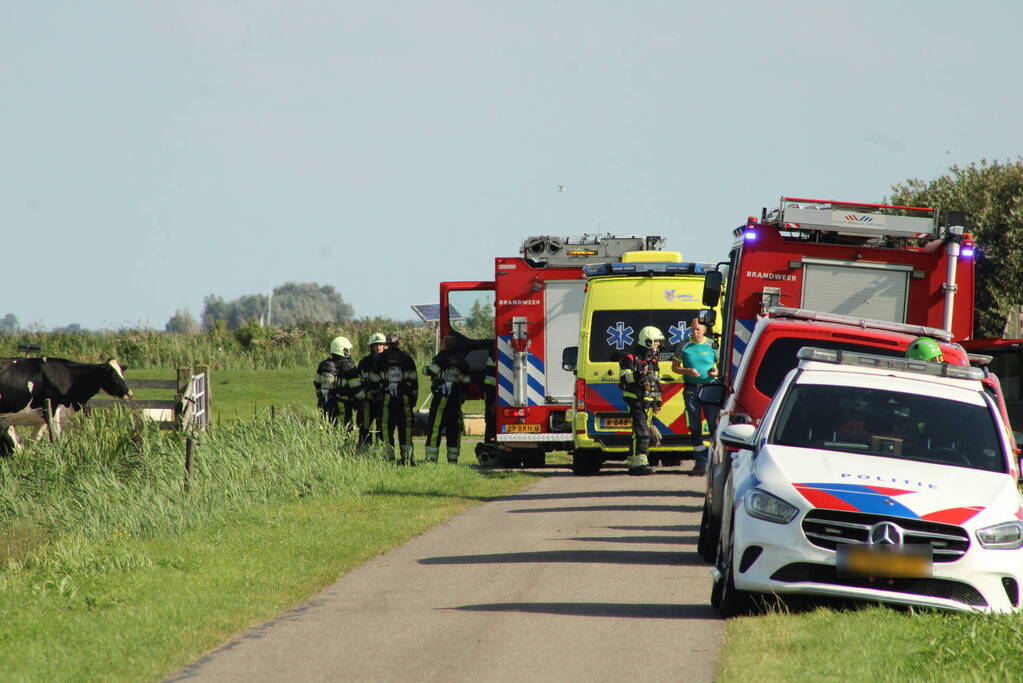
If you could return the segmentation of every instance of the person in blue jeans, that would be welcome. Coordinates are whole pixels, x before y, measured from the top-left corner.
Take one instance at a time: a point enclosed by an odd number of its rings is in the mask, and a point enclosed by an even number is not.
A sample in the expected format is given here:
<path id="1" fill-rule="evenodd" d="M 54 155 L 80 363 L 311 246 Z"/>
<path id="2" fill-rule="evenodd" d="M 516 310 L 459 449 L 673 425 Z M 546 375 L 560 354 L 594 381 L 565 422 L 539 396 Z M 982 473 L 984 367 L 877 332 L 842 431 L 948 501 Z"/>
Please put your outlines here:
<path id="1" fill-rule="evenodd" d="M 687 473 L 693 476 L 702 476 L 706 474 L 708 452 L 703 437 L 703 419 L 712 432 L 717 419 L 718 407 L 701 402 L 698 395 L 700 387 L 715 380 L 718 375 L 716 350 L 706 336 L 707 328 L 695 318 L 691 322 L 689 338 L 681 344 L 674 354 L 671 371 L 682 375 L 685 383 L 683 391 L 688 425 L 691 433 L 694 459 L 694 468 Z"/>

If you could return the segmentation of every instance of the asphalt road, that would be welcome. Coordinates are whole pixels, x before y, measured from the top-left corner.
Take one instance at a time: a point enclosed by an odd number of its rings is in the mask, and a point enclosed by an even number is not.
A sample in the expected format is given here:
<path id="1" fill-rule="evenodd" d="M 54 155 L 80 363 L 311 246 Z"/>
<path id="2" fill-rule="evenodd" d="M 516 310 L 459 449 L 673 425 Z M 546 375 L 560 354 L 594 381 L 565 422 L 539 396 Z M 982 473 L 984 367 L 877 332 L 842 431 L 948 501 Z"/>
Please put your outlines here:
<path id="1" fill-rule="evenodd" d="M 676 467 L 648 477 L 629 477 L 620 469 L 592 477 L 574 477 L 565 470 L 546 470 L 548 477 L 520 493 L 473 508 L 348 574 L 303 605 L 273 621 L 247 631 L 178 674 L 172 680 L 235 681 L 683 681 L 713 681 L 724 628 L 709 602 L 710 574 L 695 552 L 704 481 L 683 476 Z"/>

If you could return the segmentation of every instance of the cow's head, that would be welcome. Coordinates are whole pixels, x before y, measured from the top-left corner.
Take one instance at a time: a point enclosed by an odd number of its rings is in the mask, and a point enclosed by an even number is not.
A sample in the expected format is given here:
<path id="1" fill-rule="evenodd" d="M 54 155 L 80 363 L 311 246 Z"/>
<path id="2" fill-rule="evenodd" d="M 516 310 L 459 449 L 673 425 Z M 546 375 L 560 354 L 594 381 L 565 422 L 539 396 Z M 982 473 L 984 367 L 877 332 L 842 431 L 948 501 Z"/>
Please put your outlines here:
<path id="1" fill-rule="evenodd" d="M 101 389 L 110 395 L 127 400 L 132 397 L 132 393 L 126 382 L 124 375 L 124 370 L 128 366 L 121 366 L 116 359 L 110 359 L 106 362 L 101 381 Z"/>

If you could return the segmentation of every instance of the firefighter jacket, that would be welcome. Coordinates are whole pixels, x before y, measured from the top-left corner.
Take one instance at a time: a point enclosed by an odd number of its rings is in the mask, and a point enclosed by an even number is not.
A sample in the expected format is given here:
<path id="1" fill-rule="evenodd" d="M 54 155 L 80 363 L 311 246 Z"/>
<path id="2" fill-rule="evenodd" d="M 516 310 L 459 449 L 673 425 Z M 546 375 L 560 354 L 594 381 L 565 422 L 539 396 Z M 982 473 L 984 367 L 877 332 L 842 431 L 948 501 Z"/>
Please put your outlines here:
<path id="1" fill-rule="evenodd" d="M 371 368 L 370 379 L 381 392 L 382 396 L 389 396 L 393 398 L 408 397 L 415 401 L 418 394 L 418 379 L 415 362 L 410 355 L 396 346 L 390 346 L 383 352 L 375 356 L 371 362 Z"/>
<path id="2" fill-rule="evenodd" d="M 647 349 L 638 346 L 633 352 L 624 355 L 619 359 L 620 373 L 619 384 L 626 400 L 639 400 L 660 405 L 661 397 L 658 356 L 653 354 Z"/>
<path id="3" fill-rule="evenodd" d="M 356 365 L 351 358 L 333 355 L 322 361 L 317 368 L 314 384 L 317 395 L 317 404 L 321 408 L 333 405 L 339 402 L 346 402 L 360 400 L 365 398 L 361 376 Z"/>
<path id="4" fill-rule="evenodd" d="M 444 396 L 460 400 L 464 399 L 468 391 L 470 380 L 470 369 L 463 354 L 452 350 L 441 350 L 433 359 L 429 366 L 423 369 L 423 374 L 431 378 L 431 389 L 435 395 Z"/>
<path id="5" fill-rule="evenodd" d="M 375 359 L 379 354 L 370 353 L 360 360 L 357 367 L 359 371 L 366 397 L 370 401 L 376 403 L 382 401 L 383 397 L 383 389 L 378 382 L 373 379 L 374 376 L 372 367 Z"/>

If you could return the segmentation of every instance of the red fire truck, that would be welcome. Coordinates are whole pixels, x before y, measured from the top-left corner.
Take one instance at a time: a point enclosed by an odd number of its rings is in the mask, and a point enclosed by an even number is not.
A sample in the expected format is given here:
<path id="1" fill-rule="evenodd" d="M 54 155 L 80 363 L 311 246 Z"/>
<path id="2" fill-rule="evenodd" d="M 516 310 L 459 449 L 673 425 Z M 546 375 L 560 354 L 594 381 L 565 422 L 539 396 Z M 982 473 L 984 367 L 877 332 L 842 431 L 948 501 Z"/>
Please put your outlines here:
<path id="1" fill-rule="evenodd" d="M 972 238 L 962 230 L 962 215 L 951 211 L 941 227 L 933 209 L 782 197 L 779 209 L 769 212 L 764 208 L 760 220 L 752 217 L 735 231 L 727 272 L 727 299 L 723 308 L 721 363 L 726 384 L 734 373 L 759 316 L 772 307 L 781 306 L 948 330 L 956 341 L 971 338 L 973 329 L 974 274 Z M 708 276 L 708 299 L 714 299 L 714 291 L 721 292 L 722 270 Z"/>
<path id="2" fill-rule="evenodd" d="M 454 334 L 459 340 L 459 346 L 468 350 L 467 361 L 477 377 L 486 371 L 487 357 L 492 354 L 496 362 L 496 440 L 476 447 L 480 463 L 508 466 L 542 466 L 547 452 L 572 449 L 573 437 L 566 414 L 574 402 L 575 374 L 562 365 L 564 348 L 577 347 L 585 288 L 583 265 L 617 262 L 629 251 L 663 249 L 664 239 L 658 236 L 617 236 L 608 234 L 566 238 L 539 235 L 525 239 L 521 256 L 495 258 L 494 280 L 440 282 L 440 335 Z M 494 292 L 494 328 L 485 339 L 471 339 L 456 325 L 452 311 L 458 309 L 452 300 L 458 292 Z"/>

